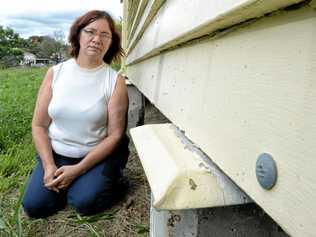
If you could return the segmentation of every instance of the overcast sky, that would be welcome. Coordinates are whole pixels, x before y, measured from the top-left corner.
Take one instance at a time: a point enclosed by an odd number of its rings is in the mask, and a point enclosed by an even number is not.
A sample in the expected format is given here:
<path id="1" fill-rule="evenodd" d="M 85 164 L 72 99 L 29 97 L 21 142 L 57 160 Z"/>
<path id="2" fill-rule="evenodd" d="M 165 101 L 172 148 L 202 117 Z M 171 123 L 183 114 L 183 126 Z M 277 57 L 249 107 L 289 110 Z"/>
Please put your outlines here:
<path id="1" fill-rule="evenodd" d="M 26 38 L 33 35 L 53 35 L 54 31 L 58 31 L 62 30 L 67 38 L 70 26 L 76 18 L 89 10 L 99 9 L 108 11 L 116 20 L 122 17 L 123 7 L 120 0 L 0 0 L 1 5 L 0 10 L 0 25 L 11 28 L 22 37 Z"/>

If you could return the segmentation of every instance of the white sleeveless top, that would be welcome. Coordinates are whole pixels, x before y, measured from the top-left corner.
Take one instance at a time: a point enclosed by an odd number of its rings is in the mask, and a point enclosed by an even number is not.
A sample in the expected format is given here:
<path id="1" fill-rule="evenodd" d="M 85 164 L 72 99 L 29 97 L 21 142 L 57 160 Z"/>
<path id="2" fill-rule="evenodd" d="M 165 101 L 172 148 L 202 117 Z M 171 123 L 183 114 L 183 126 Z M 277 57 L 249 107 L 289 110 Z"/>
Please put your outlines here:
<path id="1" fill-rule="evenodd" d="M 73 58 L 52 67 L 54 74 L 52 84 L 52 98 L 48 107 L 48 114 L 52 120 L 48 130 L 48 135 L 51 140 L 52 147 L 55 152 L 62 155 L 75 158 L 83 157 L 93 148 L 107 135 L 107 106 L 110 98 L 114 90 L 117 78 L 117 72 L 112 69 L 105 63 L 94 69 L 86 69 L 79 66 L 74 58 Z"/>

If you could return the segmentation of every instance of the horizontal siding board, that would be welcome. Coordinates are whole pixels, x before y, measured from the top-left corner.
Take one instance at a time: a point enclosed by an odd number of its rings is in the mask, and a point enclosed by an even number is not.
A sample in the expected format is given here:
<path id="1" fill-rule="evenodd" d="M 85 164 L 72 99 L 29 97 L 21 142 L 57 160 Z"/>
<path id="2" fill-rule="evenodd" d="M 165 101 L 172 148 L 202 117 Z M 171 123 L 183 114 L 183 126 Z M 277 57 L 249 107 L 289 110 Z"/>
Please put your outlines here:
<path id="1" fill-rule="evenodd" d="M 148 3 L 148 0 L 141 0 L 141 1 L 138 7 L 137 12 L 132 22 L 130 22 L 131 26 L 131 28 L 130 32 L 128 36 L 128 41 L 130 41 L 130 40 L 133 36 L 135 32 L 136 28 L 137 28 L 141 18 Z"/>
<path id="2" fill-rule="evenodd" d="M 316 150 L 315 142 L 316 132 L 316 49 L 314 45 L 316 37 L 316 12 L 308 7 L 299 10 L 285 12 L 277 15 L 266 17 L 255 23 L 230 33 L 221 38 L 171 51 L 127 67 L 128 76 L 139 89 L 175 124 L 180 127 L 191 140 L 196 144 L 239 186 L 292 236 L 313 236 L 316 231 L 316 218 L 312 218 L 316 212 L 316 161 L 314 157 Z M 276 161 L 279 177 L 275 187 L 270 191 L 263 190 L 258 184 L 255 174 L 255 165 L 257 157 L 264 152 L 270 153 Z"/>
<path id="3" fill-rule="evenodd" d="M 123 3 L 123 14 L 122 31 L 122 45 L 123 49 L 126 49 L 127 45 L 127 37 L 128 31 L 127 33 L 128 16 L 128 5 L 129 0 L 125 0 Z"/>
<path id="4" fill-rule="evenodd" d="M 137 12 L 138 7 L 140 0 L 128 0 L 127 5 L 128 3 L 127 18 L 127 23 L 128 21 L 127 28 L 127 35 L 131 34 L 130 33 L 132 24 L 131 24 L 133 21 Z"/>
<path id="5" fill-rule="evenodd" d="M 128 52 L 127 65 L 155 55 L 162 51 L 195 38 L 198 38 L 216 31 L 216 30 L 228 27 L 252 18 L 258 17 L 286 6 L 302 1 L 303 0 L 267 0 L 263 1 L 247 0 L 226 0 L 228 1 L 216 0 L 209 1 L 201 0 L 194 1 L 188 0 L 176 0 L 172 1 L 168 1 L 163 5 L 142 36 L 137 42 L 133 50 L 129 49 Z"/>
<path id="6" fill-rule="evenodd" d="M 135 46 L 141 38 L 143 35 L 143 34 L 151 22 L 158 12 L 161 7 L 166 1 L 167 0 L 149 0 L 146 7 L 143 12 L 142 15 L 141 19 L 133 35 L 133 37 L 128 40 L 128 44 L 127 53 L 129 53 Z"/>

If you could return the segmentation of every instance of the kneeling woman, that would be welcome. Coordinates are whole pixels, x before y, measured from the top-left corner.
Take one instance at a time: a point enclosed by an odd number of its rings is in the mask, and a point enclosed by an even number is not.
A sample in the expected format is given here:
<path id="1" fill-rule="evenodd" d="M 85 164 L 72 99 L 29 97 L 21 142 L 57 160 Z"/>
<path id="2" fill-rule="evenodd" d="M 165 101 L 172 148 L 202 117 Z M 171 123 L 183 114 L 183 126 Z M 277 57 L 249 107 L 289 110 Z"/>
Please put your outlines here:
<path id="1" fill-rule="evenodd" d="M 37 164 L 29 179 L 23 201 L 24 210 L 31 217 L 39 218 L 49 216 L 64 207 L 68 203 L 74 207 L 80 214 L 87 215 L 96 213 L 110 206 L 117 193 L 121 170 L 127 162 L 128 150 L 128 142 L 125 136 L 128 101 L 127 91 L 124 78 L 112 69 L 109 65 L 113 59 L 118 59 L 124 54 L 120 44 L 120 37 L 115 28 L 114 22 L 110 15 L 103 11 L 90 11 L 76 20 L 71 27 L 69 38 L 72 58 L 49 69 L 40 88 L 32 122 L 32 133 L 37 152 Z"/>

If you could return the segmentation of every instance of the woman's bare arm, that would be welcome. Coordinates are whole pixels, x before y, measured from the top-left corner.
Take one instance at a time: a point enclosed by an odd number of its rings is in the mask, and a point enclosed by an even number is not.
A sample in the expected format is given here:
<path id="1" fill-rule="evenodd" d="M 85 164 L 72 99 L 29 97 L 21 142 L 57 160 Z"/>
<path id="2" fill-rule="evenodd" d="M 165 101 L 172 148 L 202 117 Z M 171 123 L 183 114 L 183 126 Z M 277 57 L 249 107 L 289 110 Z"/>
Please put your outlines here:
<path id="1" fill-rule="evenodd" d="M 51 182 L 54 178 L 54 174 L 57 169 L 53 158 L 51 144 L 49 140 L 48 133 L 48 127 L 51 121 L 51 120 L 48 114 L 48 106 L 52 96 L 51 87 L 53 76 L 53 70 L 51 67 L 47 72 L 45 76 L 41 86 L 39 90 L 35 108 L 33 116 L 32 125 L 32 130 L 33 140 L 37 151 L 41 159 L 43 165 L 44 171 L 44 183 L 46 184 Z M 52 187 L 52 190 L 59 191 L 53 187 Z"/>

